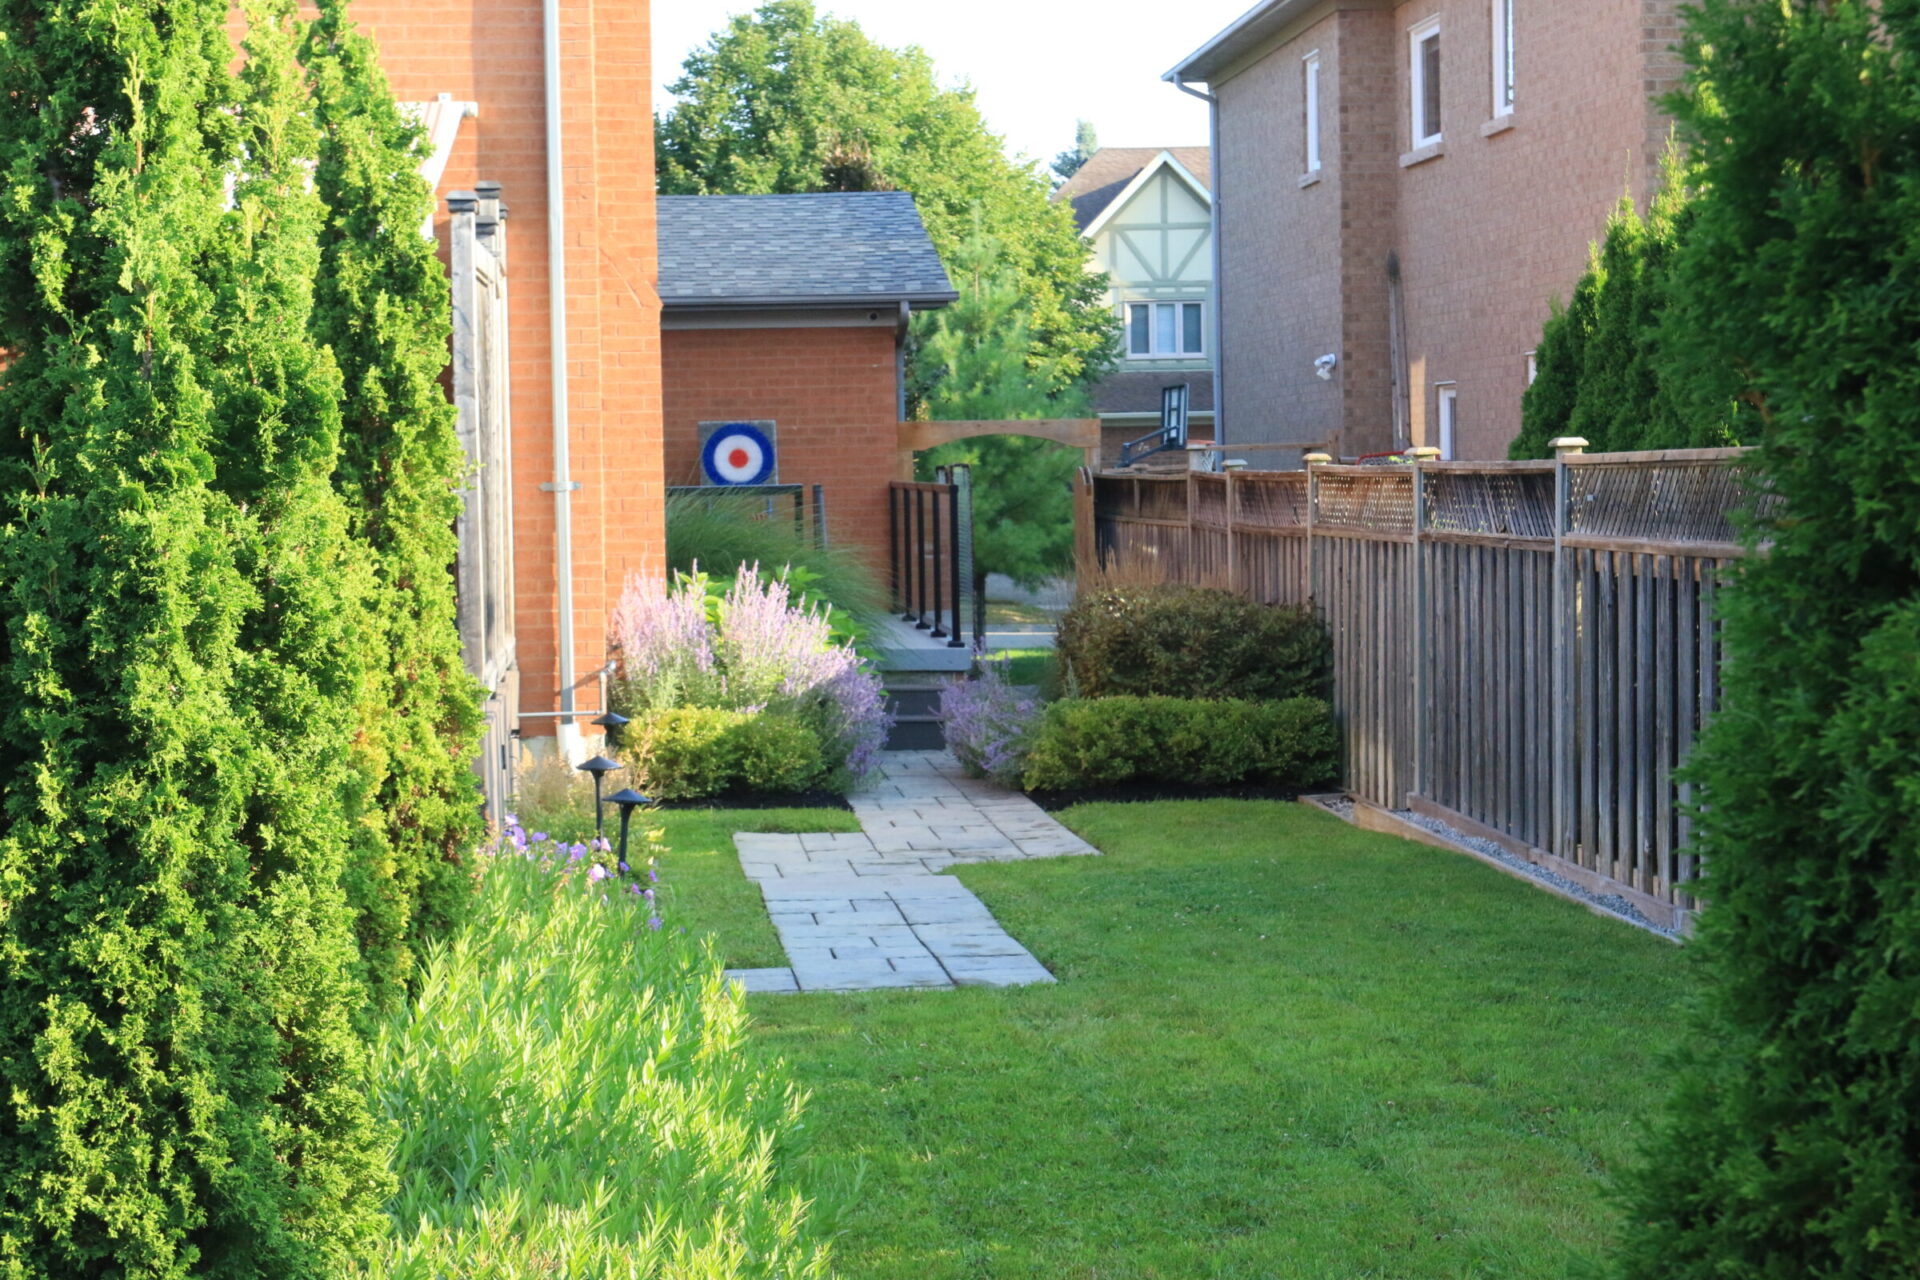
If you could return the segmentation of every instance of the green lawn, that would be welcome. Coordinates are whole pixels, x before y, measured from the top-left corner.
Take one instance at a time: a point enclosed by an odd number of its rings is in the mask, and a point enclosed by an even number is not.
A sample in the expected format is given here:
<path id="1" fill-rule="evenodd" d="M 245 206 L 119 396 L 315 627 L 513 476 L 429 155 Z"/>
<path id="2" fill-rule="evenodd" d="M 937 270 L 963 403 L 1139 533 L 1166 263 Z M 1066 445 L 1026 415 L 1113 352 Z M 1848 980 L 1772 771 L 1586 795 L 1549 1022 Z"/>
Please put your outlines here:
<path id="1" fill-rule="evenodd" d="M 1108 856 L 964 868 L 959 874 L 1062 981 L 1048 988 L 754 998 L 755 1044 L 784 1058 L 814 1096 L 808 1112 L 814 1153 L 804 1174 L 839 1228 L 838 1271 L 849 1280 L 1408 1277 L 1563 1277 L 1601 1249 L 1615 1224 L 1606 1175 L 1635 1149 L 1640 1124 L 1663 1093 L 1659 1056 L 1673 1034 L 1685 976 L 1678 950 L 1452 854 L 1356 830 L 1301 805 L 1219 801 L 1077 808 L 1064 817 Z M 771 963 L 772 933 L 751 927 L 723 827 L 767 815 L 666 815 L 679 914 L 718 928 L 730 963 Z M 845 826 L 846 814 L 780 815 L 781 828 Z"/>
<path id="2" fill-rule="evenodd" d="M 1050 648 L 1001 650 L 993 655 L 994 660 L 1004 664 L 1008 682 L 1017 686 L 1048 686 L 1053 679 L 1058 660 L 1055 651 Z"/>

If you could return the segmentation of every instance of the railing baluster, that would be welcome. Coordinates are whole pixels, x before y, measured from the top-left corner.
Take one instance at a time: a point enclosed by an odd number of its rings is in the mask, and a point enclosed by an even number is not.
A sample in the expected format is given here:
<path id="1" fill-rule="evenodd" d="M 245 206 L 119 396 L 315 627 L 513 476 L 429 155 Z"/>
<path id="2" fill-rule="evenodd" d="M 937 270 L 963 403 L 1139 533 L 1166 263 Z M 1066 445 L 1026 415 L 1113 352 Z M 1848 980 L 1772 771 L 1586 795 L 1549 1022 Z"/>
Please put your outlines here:
<path id="1" fill-rule="evenodd" d="M 943 605 L 942 598 L 944 583 L 940 501 L 943 494 L 937 489 L 930 495 L 933 508 L 932 529 L 932 549 L 933 605 L 931 638 L 944 639 L 948 634 L 943 625 Z"/>

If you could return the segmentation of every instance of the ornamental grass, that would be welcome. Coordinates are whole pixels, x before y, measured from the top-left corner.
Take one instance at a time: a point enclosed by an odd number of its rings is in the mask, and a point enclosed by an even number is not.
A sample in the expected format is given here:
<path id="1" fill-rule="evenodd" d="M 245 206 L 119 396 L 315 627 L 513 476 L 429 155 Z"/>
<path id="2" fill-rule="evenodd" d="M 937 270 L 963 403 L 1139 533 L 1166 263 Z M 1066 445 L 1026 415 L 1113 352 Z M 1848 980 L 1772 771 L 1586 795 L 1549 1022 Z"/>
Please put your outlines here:
<path id="1" fill-rule="evenodd" d="M 804 1097 L 780 1067 L 746 1051 L 746 1007 L 710 950 L 675 924 L 653 856 L 624 869 L 603 841 L 570 845 L 514 827 L 483 873 L 471 921 L 426 959 L 416 1002 L 383 1030 L 373 1051 L 377 1106 L 399 1135 L 392 1161 L 398 1188 L 388 1207 L 394 1228 L 368 1273 L 400 1280 L 534 1276 L 768 1278 L 800 1280 L 829 1274 L 828 1251 L 810 1227 L 810 1203 L 783 1178 L 800 1129 Z"/>

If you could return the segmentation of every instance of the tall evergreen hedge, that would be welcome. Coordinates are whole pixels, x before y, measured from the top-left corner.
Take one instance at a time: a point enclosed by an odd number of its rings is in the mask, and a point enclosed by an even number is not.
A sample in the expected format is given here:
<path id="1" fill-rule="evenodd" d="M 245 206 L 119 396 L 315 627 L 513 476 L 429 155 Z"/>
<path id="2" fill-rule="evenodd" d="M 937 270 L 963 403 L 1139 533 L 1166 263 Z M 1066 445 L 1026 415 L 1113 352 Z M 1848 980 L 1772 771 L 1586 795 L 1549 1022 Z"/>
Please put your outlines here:
<path id="1" fill-rule="evenodd" d="M 417 169 L 424 140 L 418 124 L 402 116 L 370 40 L 349 27 L 344 0 L 323 0 L 303 48 L 320 136 L 315 184 L 325 209 L 312 329 L 317 343 L 331 348 L 344 377 L 344 439 L 336 478 L 358 535 L 371 549 L 374 571 L 354 612 L 368 664 L 353 737 L 359 791 L 348 885 L 376 1008 L 399 1000 L 421 944 L 449 932 L 464 912 L 471 884 L 461 860 L 481 834 L 478 788 L 470 764 L 480 729 L 477 688 L 463 666 L 455 613 L 455 533 L 465 459 L 440 376 L 446 365 L 451 313 L 447 273 L 420 227 L 432 209 L 433 195 Z"/>
<path id="2" fill-rule="evenodd" d="M 1536 353 L 1536 375 L 1523 400 L 1523 427 L 1509 449 L 1513 458 L 1551 457 L 1550 440 L 1563 436 L 1585 437 L 1595 452 L 1733 445 L 1743 424 L 1733 414 L 1733 392 L 1724 377 L 1695 361 L 1688 337 L 1694 311 L 1673 281 L 1674 262 L 1691 220 L 1690 195 L 1696 180 L 1671 147 L 1663 165 L 1662 181 L 1643 218 L 1630 195 L 1622 199 L 1592 251 L 1590 265 L 1565 306 L 1557 308 L 1545 326 Z"/>
<path id="3" fill-rule="evenodd" d="M 351 1025 L 364 997 L 342 884 L 355 771 L 350 749 L 366 662 L 348 618 L 372 568 L 333 483 L 340 433 L 340 371 L 310 336 L 322 206 L 311 189 L 312 130 L 286 3 L 249 4 L 246 69 L 235 75 L 224 0 L 6 1 L 0 13 L 0 346 L 12 353 L 0 389 L 0 1082 L 0 1275 L 315 1277 L 337 1273 L 379 1228 L 384 1158 L 366 1103 L 365 1052 Z"/>
<path id="4" fill-rule="evenodd" d="M 1920 180 L 1920 0 L 1703 0 L 1688 21 L 1689 89 L 1677 105 L 1708 181 L 1675 276 L 1694 304 L 1696 353 L 1733 379 L 1760 422 L 1758 478 L 1783 507 L 1759 532 L 1773 545 L 1746 563 L 1725 603 L 1726 698 L 1691 766 L 1705 804 L 1696 829 L 1707 872 L 1701 953 L 1708 992 L 1658 1148 L 1635 1177 L 1619 1269 L 1625 1277 L 1883 1280 L 1920 1276 L 1920 573 Z"/>

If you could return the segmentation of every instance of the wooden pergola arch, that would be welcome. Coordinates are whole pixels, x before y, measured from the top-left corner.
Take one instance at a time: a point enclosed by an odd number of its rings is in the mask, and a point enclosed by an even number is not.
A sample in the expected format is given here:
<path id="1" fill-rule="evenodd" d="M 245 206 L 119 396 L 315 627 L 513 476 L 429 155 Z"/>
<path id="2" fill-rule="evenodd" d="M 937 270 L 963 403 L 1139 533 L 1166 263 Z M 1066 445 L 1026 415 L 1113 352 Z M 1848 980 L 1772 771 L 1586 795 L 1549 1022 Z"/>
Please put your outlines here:
<path id="1" fill-rule="evenodd" d="M 1082 450 L 1087 468 L 1098 470 L 1101 445 L 1101 422 L 1097 419 L 1026 420 L 909 421 L 900 423 L 898 432 L 899 468 L 902 480 L 913 479 L 913 454 L 956 441 L 990 435 L 1015 435 L 1043 439 Z"/>

